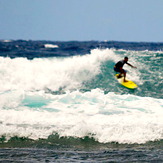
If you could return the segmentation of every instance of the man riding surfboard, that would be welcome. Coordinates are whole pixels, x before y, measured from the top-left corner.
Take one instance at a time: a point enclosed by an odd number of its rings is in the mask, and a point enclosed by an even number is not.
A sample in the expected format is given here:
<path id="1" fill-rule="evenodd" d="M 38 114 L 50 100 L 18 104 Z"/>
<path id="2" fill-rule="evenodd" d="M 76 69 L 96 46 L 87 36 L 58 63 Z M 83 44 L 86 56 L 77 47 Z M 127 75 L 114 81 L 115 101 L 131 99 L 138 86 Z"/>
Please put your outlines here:
<path id="1" fill-rule="evenodd" d="M 133 68 L 138 68 L 134 66 L 129 63 L 128 62 L 128 57 L 124 57 L 124 59 L 116 63 L 114 67 L 114 71 L 119 72 L 120 73 L 118 77 L 120 77 L 118 78 L 122 77 L 122 73 L 124 77 L 124 82 L 127 82 L 126 78 L 125 80 L 126 76 L 126 70 L 123 69 L 124 64 L 126 64 L 132 67 Z"/>

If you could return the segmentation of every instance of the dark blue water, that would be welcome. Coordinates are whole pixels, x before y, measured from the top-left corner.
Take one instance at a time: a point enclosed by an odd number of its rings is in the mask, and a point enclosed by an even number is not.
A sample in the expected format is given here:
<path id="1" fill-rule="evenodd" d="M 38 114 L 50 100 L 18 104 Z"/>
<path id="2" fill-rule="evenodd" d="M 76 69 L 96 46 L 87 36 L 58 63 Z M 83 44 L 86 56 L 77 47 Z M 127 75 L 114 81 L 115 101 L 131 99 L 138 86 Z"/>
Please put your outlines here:
<path id="1" fill-rule="evenodd" d="M 106 41 L 101 42 L 97 41 L 87 41 L 83 42 L 73 41 L 68 42 L 20 40 L 1 40 L 0 43 L 0 162 L 163 162 L 163 103 L 162 96 L 163 88 L 162 75 L 163 69 L 162 65 L 163 61 L 163 43 L 145 43 Z M 114 77 L 113 67 L 115 63 L 124 58 L 124 56 L 129 56 L 129 62 L 138 68 L 134 69 L 126 65 L 124 67 L 127 71 L 127 77 L 135 82 L 139 87 L 134 90 L 127 89 L 119 84 Z"/>
<path id="2" fill-rule="evenodd" d="M 142 51 L 146 50 L 153 51 L 163 51 L 163 43 L 159 43 L 133 42 L 128 42 L 108 41 L 85 41 L 81 42 L 77 41 L 62 42 L 54 41 L 36 41 L 28 40 L 30 41 L 20 40 L 4 40 L 0 41 L 0 56 L 8 57 L 12 58 L 19 57 L 25 57 L 31 59 L 39 57 L 62 57 L 78 55 L 84 55 L 90 53 L 90 50 L 98 48 L 109 48 L 120 49 L 129 50 Z M 59 46 L 58 47 L 58 48 L 54 46 L 55 45 Z M 49 45 L 54 45 L 52 46 L 47 46 Z"/>

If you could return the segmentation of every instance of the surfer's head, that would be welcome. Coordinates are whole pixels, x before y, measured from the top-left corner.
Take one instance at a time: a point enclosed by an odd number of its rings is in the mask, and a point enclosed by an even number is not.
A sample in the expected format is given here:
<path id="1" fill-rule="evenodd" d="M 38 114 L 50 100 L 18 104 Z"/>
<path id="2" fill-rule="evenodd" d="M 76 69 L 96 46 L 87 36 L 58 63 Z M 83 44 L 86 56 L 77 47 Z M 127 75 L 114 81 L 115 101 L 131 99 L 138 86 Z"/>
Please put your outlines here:
<path id="1" fill-rule="evenodd" d="M 124 61 L 127 62 L 128 61 L 128 57 L 124 57 Z"/>

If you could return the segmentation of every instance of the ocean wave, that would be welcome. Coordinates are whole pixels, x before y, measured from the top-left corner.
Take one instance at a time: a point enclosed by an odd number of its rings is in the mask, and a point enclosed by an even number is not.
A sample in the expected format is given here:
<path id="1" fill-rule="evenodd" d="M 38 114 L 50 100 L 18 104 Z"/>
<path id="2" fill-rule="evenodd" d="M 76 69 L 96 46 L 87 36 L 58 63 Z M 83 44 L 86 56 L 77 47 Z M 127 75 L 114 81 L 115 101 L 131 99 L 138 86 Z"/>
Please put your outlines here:
<path id="1" fill-rule="evenodd" d="M 21 137 L 15 136 L 6 141 L 6 137 L 4 136 L 0 137 L 0 142 L 1 148 L 24 148 L 24 147 L 27 148 L 58 148 L 56 149 L 63 148 L 74 148 L 87 149 L 96 150 L 101 149 L 99 150 L 111 148 L 115 150 L 116 149 L 132 148 L 134 149 L 145 148 L 149 149 L 153 148 L 158 149 L 162 149 L 163 141 L 163 140 L 150 141 L 144 144 L 119 144 L 118 142 L 104 143 L 100 143 L 95 140 L 95 139 L 88 136 L 82 137 L 84 138 L 70 137 L 63 137 L 59 136 L 58 133 L 50 135 L 47 139 L 43 139 L 33 140 L 26 137 Z"/>
<path id="2" fill-rule="evenodd" d="M 43 45 L 46 47 L 44 48 L 59 48 L 59 46 L 58 45 L 48 44 Z"/>
<path id="3" fill-rule="evenodd" d="M 43 88 L 47 87 L 53 90 L 57 90 L 61 88 L 73 89 L 74 88 L 79 88 L 83 82 L 91 79 L 95 76 L 100 72 L 100 66 L 102 62 L 106 61 L 111 56 L 107 55 L 114 53 L 108 49 L 101 53 L 100 54 L 98 50 L 94 50 L 89 54 L 82 56 L 76 56 L 68 58 L 58 58 L 44 59 L 40 59 L 28 60 L 24 58 L 17 58 L 13 59 L 0 57 L 0 67 L 1 71 L 0 76 L 3 80 L 0 81 L 0 90 L 2 91 L 14 89 L 32 90 L 36 89 L 37 90 L 45 89 Z"/>
<path id="4" fill-rule="evenodd" d="M 0 109 L 1 116 L 0 129 L 1 127 L 0 136 L 5 136 L 8 140 L 12 137 L 16 136 L 21 137 L 25 137 L 36 140 L 39 139 L 47 139 L 52 133 L 58 133 L 60 137 L 72 137 L 83 138 L 87 136 L 94 139 L 96 141 L 102 143 L 117 142 L 121 144 L 129 143 L 130 144 L 138 143 L 139 144 L 163 139 L 163 123 L 162 118 L 163 114 L 162 109 L 163 103 L 162 99 L 157 99 L 149 97 L 142 97 L 131 95 L 120 95 L 113 93 L 104 94 L 104 92 L 98 89 L 88 92 L 84 92 L 75 91 L 60 95 L 47 94 L 42 92 L 32 93 L 27 94 L 14 93 L 14 100 L 11 95 L 12 94 L 4 95 L 3 103 L 0 103 L 1 111 Z"/>
<path id="5" fill-rule="evenodd" d="M 70 51 L 77 50 L 78 54 L 81 48 L 75 46 L 79 43 L 70 43 L 60 48 L 68 54 L 67 57 L 36 58 L 32 60 L 18 57 L 12 59 L 8 57 L 0 57 L 0 129 L 0 137 L 5 138 L 6 142 L 14 138 L 26 138 L 35 141 L 42 139 L 48 140 L 51 135 L 58 134 L 60 138 L 65 138 L 84 139 L 88 136 L 89 142 L 91 138 L 96 142 L 105 144 L 113 142 L 124 144 L 144 144 L 150 141 L 161 141 L 163 138 L 163 123 L 162 118 L 163 114 L 162 109 L 163 105 L 162 96 L 162 77 L 161 54 L 153 52 L 143 51 L 120 50 L 104 48 L 102 49 L 92 47 L 89 53 L 84 53 L 84 55 L 71 56 Z M 128 56 L 130 63 L 138 68 L 133 70 L 125 65 L 124 68 L 128 70 L 127 77 L 137 83 L 138 88 L 134 90 L 130 90 L 122 86 L 115 80 L 113 67 L 116 62 L 124 58 L 124 56 Z M 42 43 L 34 42 L 37 44 L 32 46 L 34 51 L 40 48 L 46 51 L 49 49 L 43 48 Z M 17 41 L 14 46 L 18 49 L 26 45 L 30 42 L 19 41 L 19 47 Z M 6 42 L 4 49 L 11 43 Z M 56 43 L 60 47 L 60 43 Z M 28 52 L 28 47 L 25 48 Z"/>

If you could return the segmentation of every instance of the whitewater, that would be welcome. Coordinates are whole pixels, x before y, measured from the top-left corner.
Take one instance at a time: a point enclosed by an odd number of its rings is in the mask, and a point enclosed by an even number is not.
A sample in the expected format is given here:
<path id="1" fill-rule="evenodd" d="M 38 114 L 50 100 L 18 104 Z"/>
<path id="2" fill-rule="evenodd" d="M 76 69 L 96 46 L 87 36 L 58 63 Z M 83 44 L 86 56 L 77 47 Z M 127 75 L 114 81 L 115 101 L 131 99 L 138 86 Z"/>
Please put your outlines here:
<path id="1" fill-rule="evenodd" d="M 40 148 L 45 148 L 49 144 L 56 146 L 55 141 L 61 146 L 63 145 L 62 139 L 70 144 L 74 144 L 79 139 L 86 141 L 87 137 L 89 143 L 93 140 L 92 149 L 97 142 L 101 147 L 101 143 L 106 148 L 105 144 L 114 143 L 122 145 L 146 145 L 150 142 L 162 145 L 163 135 L 163 124 L 162 73 L 162 51 L 150 51 L 146 50 L 140 51 L 119 49 L 103 48 L 95 48 L 86 53 L 81 55 L 53 57 L 43 57 L 30 59 L 17 56 L 13 58 L 1 56 L 0 60 L 0 141 L 2 147 L 18 147 L 25 148 L 27 145 L 29 148 L 34 141 L 36 148 L 39 144 L 40 140 L 45 141 Z M 127 71 L 127 76 L 131 79 L 138 85 L 138 89 L 132 90 L 128 89 L 120 85 L 115 79 L 113 67 L 116 62 L 124 58 L 127 55 L 130 63 L 138 68 L 134 69 L 126 65 L 124 67 Z M 60 45 L 53 45 L 43 47 L 49 49 L 51 48 L 55 50 L 60 48 Z M 14 146 L 17 141 L 22 141 L 22 145 Z M 27 144 L 23 145 L 22 139 L 28 140 Z"/>
<path id="2" fill-rule="evenodd" d="M 0 136 L 4 135 L 7 137 L 15 136 L 33 138 L 31 139 L 46 138 L 50 135 L 57 133 L 61 136 L 67 136 L 80 137 L 89 136 L 102 143 L 112 142 L 127 143 L 144 143 L 148 141 L 161 140 L 163 137 L 163 119 L 162 121 L 163 112 L 162 107 L 163 103 L 162 99 L 155 98 L 155 92 L 151 92 L 154 88 L 147 92 L 152 97 L 144 97 L 142 91 L 148 89 L 145 83 L 147 79 L 143 80 L 143 75 L 140 70 L 150 71 L 149 66 L 138 61 L 138 55 L 133 52 L 129 55 L 129 61 L 137 66 L 138 70 L 127 68 L 131 71 L 127 74 L 131 79 L 135 81 L 139 86 L 138 90 L 131 91 L 121 86 L 115 81 L 112 68 L 115 62 L 123 58 L 114 53 L 114 50 L 106 49 L 95 49 L 89 54 L 82 56 L 76 56 L 68 58 L 41 58 L 32 60 L 28 60 L 24 58 L 17 58 L 13 59 L 7 58 L 0 58 L 0 77 L 2 80 L 0 81 L 1 99 L 0 105 L 1 111 L 1 127 Z M 162 76 L 153 72 L 150 72 L 150 82 L 156 82 L 155 87 L 159 84 L 155 80 L 157 75 L 161 82 Z M 91 84 L 91 86 L 86 86 Z"/>

